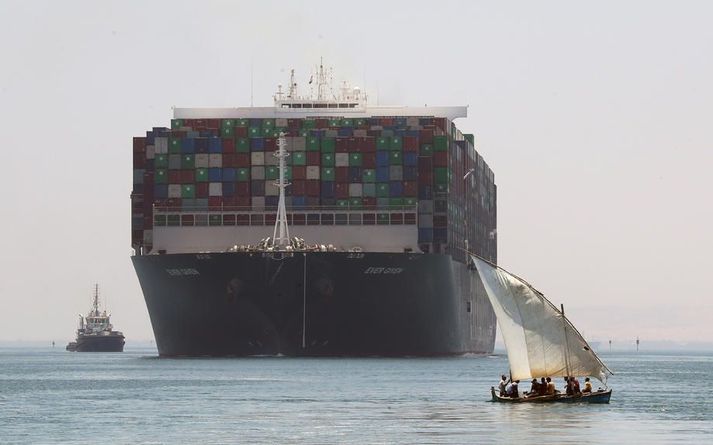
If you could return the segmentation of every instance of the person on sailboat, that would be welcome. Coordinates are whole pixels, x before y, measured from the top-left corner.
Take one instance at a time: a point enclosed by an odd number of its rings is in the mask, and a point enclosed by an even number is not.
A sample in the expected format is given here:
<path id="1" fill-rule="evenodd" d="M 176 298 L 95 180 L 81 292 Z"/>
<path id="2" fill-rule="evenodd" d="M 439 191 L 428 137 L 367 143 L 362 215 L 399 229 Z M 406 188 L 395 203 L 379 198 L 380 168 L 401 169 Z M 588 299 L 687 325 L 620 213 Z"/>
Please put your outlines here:
<path id="1" fill-rule="evenodd" d="M 539 390 L 539 395 L 546 395 L 547 391 L 548 385 L 545 378 L 546 377 L 542 377 L 540 381 Z"/>
<path id="2" fill-rule="evenodd" d="M 515 380 L 517 381 L 512 382 L 508 391 L 508 396 L 512 398 L 518 398 L 519 396 L 519 392 L 518 388 L 519 380 Z"/>
<path id="3" fill-rule="evenodd" d="M 591 393 L 592 391 L 592 385 L 589 377 L 586 377 L 585 379 L 584 388 L 582 392 L 585 393 Z"/>
<path id="4" fill-rule="evenodd" d="M 537 379 L 533 379 L 531 383 L 531 387 L 529 391 L 525 393 L 526 398 L 527 397 L 531 397 L 540 395 L 540 385 Z"/>
<path id="5" fill-rule="evenodd" d="M 566 395 L 573 395 L 573 383 L 571 378 L 567 376 L 564 377 L 564 381 L 565 391 Z"/>
<path id="6" fill-rule="evenodd" d="M 577 378 L 575 377 L 570 377 L 570 380 L 572 384 L 573 390 L 573 394 L 577 395 L 580 394 L 581 394 L 580 385 L 580 384 Z"/>
<path id="7" fill-rule="evenodd" d="M 555 385 L 551 380 L 551 378 L 546 376 L 547 388 L 546 394 L 549 395 L 554 395 L 556 394 Z"/>
<path id="8" fill-rule="evenodd" d="M 506 396 L 507 394 L 507 390 L 506 392 L 507 386 L 507 382 L 508 384 L 507 378 L 505 375 L 501 375 L 501 379 L 499 383 L 499 395 L 502 396 Z"/>

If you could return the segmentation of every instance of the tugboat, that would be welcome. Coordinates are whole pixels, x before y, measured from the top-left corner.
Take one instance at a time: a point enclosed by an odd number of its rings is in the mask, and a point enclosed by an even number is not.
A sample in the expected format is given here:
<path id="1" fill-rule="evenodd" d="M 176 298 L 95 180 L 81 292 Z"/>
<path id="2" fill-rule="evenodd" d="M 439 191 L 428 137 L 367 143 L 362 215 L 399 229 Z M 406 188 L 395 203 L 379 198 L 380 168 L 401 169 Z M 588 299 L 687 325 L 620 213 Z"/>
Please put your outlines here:
<path id="1" fill-rule="evenodd" d="M 79 327 L 77 331 L 77 337 L 75 342 L 70 342 L 66 348 L 67 351 L 86 352 L 123 352 L 123 348 L 125 343 L 125 337 L 121 332 L 113 330 L 113 326 L 110 322 L 110 315 L 105 311 L 99 312 L 99 298 L 98 285 L 95 285 L 95 292 L 93 298 L 93 307 L 86 317 L 80 315 Z"/>

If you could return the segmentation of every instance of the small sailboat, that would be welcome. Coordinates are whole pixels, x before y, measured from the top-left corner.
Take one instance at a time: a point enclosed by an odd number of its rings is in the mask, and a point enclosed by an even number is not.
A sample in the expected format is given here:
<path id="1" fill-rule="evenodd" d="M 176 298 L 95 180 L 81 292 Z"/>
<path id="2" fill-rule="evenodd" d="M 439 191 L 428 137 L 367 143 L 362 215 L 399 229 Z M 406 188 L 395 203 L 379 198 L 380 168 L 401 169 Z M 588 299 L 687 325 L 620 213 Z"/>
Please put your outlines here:
<path id="1" fill-rule="evenodd" d="M 548 395 L 535 395 L 527 397 L 508 397 L 499 395 L 495 388 L 491 388 L 492 401 L 512 403 L 574 402 L 609 403 L 612 390 L 606 387 L 607 376 L 613 374 L 591 348 L 584 338 L 564 315 L 564 308 L 558 309 L 541 293 L 524 280 L 479 257 L 471 255 L 473 264 L 478 272 L 494 310 L 506 346 L 512 381 L 549 377 L 587 376 L 595 378 L 604 384 L 605 388 L 590 392 L 569 395 L 557 393 Z"/>

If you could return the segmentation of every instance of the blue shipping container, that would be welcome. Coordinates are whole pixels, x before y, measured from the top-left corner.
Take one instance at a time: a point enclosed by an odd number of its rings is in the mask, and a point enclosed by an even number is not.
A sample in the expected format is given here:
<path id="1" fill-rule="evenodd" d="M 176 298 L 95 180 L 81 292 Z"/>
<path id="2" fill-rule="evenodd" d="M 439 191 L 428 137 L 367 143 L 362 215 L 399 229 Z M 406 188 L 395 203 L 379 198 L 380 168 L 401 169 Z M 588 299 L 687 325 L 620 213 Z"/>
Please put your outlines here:
<path id="1" fill-rule="evenodd" d="M 146 145 L 154 145 L 155 139 L 154 132 L 152 131 L 147 131 L 146 134 Z"/>
<path id="2" fill-rule="evenodd" d="M 343 137 L 349 137 L 353 135 L 353 132 L 351 128 L 339 128 L 338 132 L 338 136 Z"/>
<path id="3" fill-rule="evenodd" d="M 418 168 L 413 166 L 405 166 L 403 169 L 403 179 L 406 181 L 416 181 L 418 176 Z"/>
<path id="4" fill-rule="evenodd" d="M 220 138 L 215 137 L 211 137 L 208 141 L 209 153 L 222 153 L 222 142 Z"/>
<path id="5" fill-rule="evenodd" d="M 433 191 L 431 186 L 419 184 L 418 194 L 418 198 L 422 200 L 429 200 L 433 199 Z"/>
<path id="6" fill-rule="evenodd" d="M 360 167 L 349 167 L 349 182 L 362 182 L 362 168 Z"/>
<path id="7" fill-rule="evenodd" d="M 195 139 L 195 149 L 196 153 L 208 153 L 208 139 L 206 138 L 197 138 L 199 139 Z"/>
<path id="8" fill-rule="evenodd" d="M 191 138 L 185 138 L 181 139 L 181 152 L 184 153 L 188 154 L 195 153 L 195 139 Z"/>
<path id="9" fill-rule="evenodd" d="M 235 196 L 235 183 L 229 182 L 227 182 L 222 184 L 222 195 L 225 197 L 230 197 Z"/>
<path id="10" fill-rule="evenodd" d="M 378 167 L 376 170 L 376 181 L 379 182 L 385 182 L 389 181 L 390 172 L 390 168 L 388 165 L 383 167 Z"/>
<path id="11" fill-rule="evenodd" d="M 302 196 L 293 196 L 292 199 L 292 205 L 296 207 L 302 207 L 306 206 L 306 197 Z"/>
<path id="12" fill-rule="evenodd" d="M 223 168 L 222 177 L 222 181 L 227 182 L 233 182 L 237 180 L 237 172 L 235 168 Z"/>
<path id="13" fill-rule="evenodd" d="M 168 198 L 168 185 L 166 184 L 155 184 L 154 187 L 154 198 L 159 199 L 164 199 Z"/>
<path id="14" fill-rule="evenodd" d="M 389 163 L 390 152 L 386 151 L 377 151 L 376 155 L 376 161 L 377 167 L 387 166 L 391 165 Z"/>
<path id="15" fill-rule="evenodd" d="M 264 151 L 264 139 L 262 138 L 251 138 L 250 141 L 250 145 L 251 151 Z"/>
<path id="16" fill-rule="evenodd" d="M 400 181 L 391 181 L 389 185 L 389 196 L 392 197 L 401 197 L 403 194 L 403 183 Z"/>
<path id="17" fill-rule="evenodd" d="M 433 229 L 433 235 L 434 241 L 440 242 L 444 243 L 447 242 L 447 235 L 448 229 L 446 228 L 437 228 Z"/>
<path id="18" fill-rule="evenodd" d="M 208 171 L 208 177 L 210 182 L 218 182 L 222 181 L 222 169 L 220 168 L 209 168 Z"/>
<path id="19" fill-rule="evenodd" d="M 418 231 L 418 239 L 419 243 L 433 242 L 433 230 L 431 229 L 427 229 L 419 228 Z"/>
<path id="20" fill-rule="evenodd" d="M 321 184 L 321 196 L 325 198 L 333 198 L 335 195 L 335 183 L 332 181 L 323 181 Z"/>
<path id="21" fill-rule="evenodd" d="M 417 166 L 418 164 L 418 154 L 413 152 L 405 152 L 403 158 L 403 162 L 405 166 Z"/>
<path id="22" fill-rule="evenodd" d="M 279 201 L 279 197 L 277 196 L 266 196 L 265 199 L 265 203 L 266 207 L 277 207 Z"/>

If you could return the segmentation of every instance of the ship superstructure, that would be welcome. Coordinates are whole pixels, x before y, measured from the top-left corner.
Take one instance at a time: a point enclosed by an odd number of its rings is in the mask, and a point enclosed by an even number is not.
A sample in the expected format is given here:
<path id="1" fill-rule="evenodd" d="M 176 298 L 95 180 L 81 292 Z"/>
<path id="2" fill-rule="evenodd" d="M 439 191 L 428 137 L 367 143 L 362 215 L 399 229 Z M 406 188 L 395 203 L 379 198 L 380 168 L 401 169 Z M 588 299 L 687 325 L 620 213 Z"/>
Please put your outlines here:
<path id="1" fill-rule="evenodd" d="M 461 134 L 452 121 L 466 115 L 467 107 L 396 107 L 370 106 L 363 91 L 344 84 L 337 90 L 328 87 L 324 68 L 320 66 L 312 78 L 312 94 L 300 97 L 292 72 L 288 89 L 277 88 L 273 107 L 219 108 L 175 108 L 171 128 L 154 128 L 144 137 L 134 138 L 134 189 L 132 195 L 132 245 L 137 253 L 133 259 L 145 296 L 161 355 L 244 355 L 270 353 L 317 355 L 433 355 L 491 351 L 494 342 L 495 319 L 476 273 L 468 268 L 466 249 L 490 260 L 496 260 L 496 192 L 493 173 L 475 149 L 473 136 Z"/>
<path id="2" fill-rule="evenodd" d="M 82 352 L 122 352 L 125 342 L 124 336 L 121 332 L 113 330 L 113 325 L 111 324 L 110 317 L 106 310 L 100 311 L 99 306 L 99 293 L 98 286 L 96 284 L 92 301 L 92 308 L 86 316 L 79 315 L 79 325 L 75 342 L 70 342 L 66 350 Z"/>

